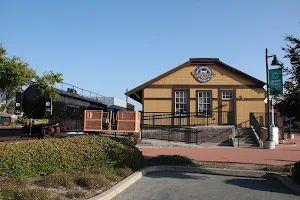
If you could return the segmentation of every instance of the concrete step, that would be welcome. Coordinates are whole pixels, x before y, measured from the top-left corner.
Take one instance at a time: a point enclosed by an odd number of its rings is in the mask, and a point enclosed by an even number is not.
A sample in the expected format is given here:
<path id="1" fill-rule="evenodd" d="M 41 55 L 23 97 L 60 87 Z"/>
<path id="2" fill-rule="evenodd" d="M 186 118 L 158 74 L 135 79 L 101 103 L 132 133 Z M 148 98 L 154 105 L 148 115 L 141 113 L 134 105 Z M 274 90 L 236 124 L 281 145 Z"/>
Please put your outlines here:
<path id="1" fill-rule="evenodd" d="M 250 128 L 237 128 L 236 131 L 236 136 L 235 138 L 240 147 L 258 147 L 257 141 L 256 140 Z"/>
<path id="2" fill-rule="evenodd" d="M 237 139 L 243 140 L 241 139 L 248 140 L 257 140 L 253 137 L 234 137 Z"/>
<path id="3" fill-rule="evenodd" d="M 253 141 L 254 142 L 242 141 L 237 141 L 237 142 L 245 144 L 253 144 L 257 145 L 257 142 Z"/>
<path id="4" fill-rule="evenodd" d="M 241 142 L 236 144 L 238 145 L 236 146 L 245 147 L 257 147 L 259 146 L 255 143 L 245 143 Z"/>
<path id="5" fill-rule="evenodd" d="M 255 144 L 240 144 L 238 145 L 237 143 L 237 147 L 245 147 L 258 148 L 259 146 Z"/>
<path id="6" fill-rule="evenodd" d="M 246 131 L 240 132 L 242 131 L 236 131 L 236 134 L 251 134 L 251 130 L 247 131 Z"/>
<path id="7" fill-rule="evenodd" d="M 254 136 L 250 135 L 236 135 L 237 139 L 238 137 L 243 138 L 254 138 Z"/>
<path id="8" fill-rule="evenodd" d="M 237 140 L 247 142 L 256 142 L 256 140 L 251 138 L 234 138 Z"/>
<path id="9" fill-rule="evenodd" d="M 239 140 L 243 140 L 256 141 L 256 139 L 254 138 L 249 138 L 241 137 L 243 138 L 239 137 L 241 138 L 236 137 L 235 139 Z"/>
<path id="10" fill-rule="evenodd" d="M 250 132 L 236 132 L 236 135 L 252 135 L 252 133 Z"/>
<path id="11" fill-rule="evenodd" d="M 254 136 L 252 135 L 237 135 L 234 137 L 239 138 L 237 137 L 242 138 L 254 138 Z"/>
<path id="12" fill-rule="evenodd" d="M 236 138 L 237 141 L 252 142 L 256 142 L 256 140 L 254 139 L 246 139 Z"/>

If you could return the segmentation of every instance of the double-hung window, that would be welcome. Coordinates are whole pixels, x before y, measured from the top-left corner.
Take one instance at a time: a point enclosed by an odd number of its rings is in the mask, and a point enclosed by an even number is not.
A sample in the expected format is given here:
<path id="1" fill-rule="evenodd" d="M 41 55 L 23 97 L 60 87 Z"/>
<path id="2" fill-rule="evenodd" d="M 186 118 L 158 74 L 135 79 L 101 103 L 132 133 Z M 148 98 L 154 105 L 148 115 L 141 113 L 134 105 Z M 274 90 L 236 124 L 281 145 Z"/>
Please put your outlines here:
<path id="1" fill-rule="evenodd" d="M 187 113 L 188 101 L 188 92 L 186 91 L 176 91 L 175 94 L 175 112 L 177 116 L 183 114 L 183 113 Z"/>
<path id="2" fill-rule="evenodd" d="M 197 93 L 198 111 L 198 115 L 202 115 L 204 116 L 211 115 L 212 101 L 211 97 L 212 97 L 211 91 L 198 91 Z"/>

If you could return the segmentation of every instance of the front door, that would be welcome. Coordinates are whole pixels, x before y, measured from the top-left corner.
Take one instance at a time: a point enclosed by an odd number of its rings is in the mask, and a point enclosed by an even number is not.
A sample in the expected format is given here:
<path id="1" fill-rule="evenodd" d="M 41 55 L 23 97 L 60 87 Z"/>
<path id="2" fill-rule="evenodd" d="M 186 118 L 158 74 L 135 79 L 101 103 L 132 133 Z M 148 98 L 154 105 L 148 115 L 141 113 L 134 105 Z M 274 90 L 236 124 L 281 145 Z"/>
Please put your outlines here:
<path id="1" fill-rule="evenodd" d="M 222 125 L 229 125 L 234 124 L 234 110 L 233 91 L 229 90 L 225 90 L 227 91 L 221 91 L 222 104 L 222 108 L 221 119 Z"/>

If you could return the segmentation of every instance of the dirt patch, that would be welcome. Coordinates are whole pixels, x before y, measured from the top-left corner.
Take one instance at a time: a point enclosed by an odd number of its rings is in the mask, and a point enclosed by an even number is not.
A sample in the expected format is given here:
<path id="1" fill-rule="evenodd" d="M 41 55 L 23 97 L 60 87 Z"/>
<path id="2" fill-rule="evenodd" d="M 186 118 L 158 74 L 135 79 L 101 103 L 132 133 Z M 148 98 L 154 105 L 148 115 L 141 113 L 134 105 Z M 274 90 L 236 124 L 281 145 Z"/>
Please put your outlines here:
<path id="1" fill-rule="evenodd" d="M 250 170 L 267 171 L 278 172 L 286 174 L 290 174 L 293 165 L 284 165 L 280 166 L 266 165 L 250 164 L 236 163 L 215 162 L 198 162 L 201 167 L 212 168 L 230 169 L 245 170 Z"/>
<path id="2" fill-rule="evenodd" d="M 14 179 L 2 179 L 0 182 L 0 199 L 20 199 L 19 196 L 23 200 L 33 200 L 37 199 L 50 200 L 59 200 L 74 199 L 78 200 L 90 198 L 94 196 L 103 192 L 119 182 L 134 172 L 129 168 L 120 168 L 116 169 L 106 168 L 96 169 L 88 170 L 80 172 L 78 171 L 58 172 L 45 176 L 40 176 L 40 177 L 22 180 Z"/>

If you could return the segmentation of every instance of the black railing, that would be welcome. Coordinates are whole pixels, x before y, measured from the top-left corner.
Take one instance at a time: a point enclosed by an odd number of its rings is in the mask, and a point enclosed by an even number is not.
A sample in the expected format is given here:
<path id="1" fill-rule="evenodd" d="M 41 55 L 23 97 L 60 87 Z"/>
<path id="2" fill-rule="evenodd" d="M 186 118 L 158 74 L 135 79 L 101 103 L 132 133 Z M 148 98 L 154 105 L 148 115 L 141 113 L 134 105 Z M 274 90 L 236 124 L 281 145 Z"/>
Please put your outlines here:
<path id="1" fill-rule="evenodd" d="M 253 114 L 257 120 L 259 124 L 263 127 L 267 127 L 267 118 L 268 114 L 263 112 L 253 112 Z M 278 126 L 278 120 L 277 122 L 278 118 L 277 117 L 278 113 L 276 111 L 274 114 L 274 125 L 277 126 Z M 270 123 L 272 118 L 272 113 L 270 111 Z"/>
<path id="2" fill-rule="evenodd" d="M 234 125 L 235 121 L 234 112 L 230 111 L 213 111 L 208 113 L 192 112 L 183 113 L 161 112 L 142 112 L 142 117 L 141 122 L 142 128 L 145 127 L 153 127 L 157 126 L 174 127 L 197 126 L 206 125 L 206 126 L 211 125 Z"/>
<path id="3" fill-rule="evenodd" d="M 253 126 L 254 129 L 260 139 L 262 138 L 261 127 L 261 126 L 254 114 L 255 113 L 250 113 L 250 125 Z"/>
<path id="4" fill-rule="evenodd" d="M 215 129 L 214 127 L 210 128 L 209 126 L 229 125 L 235 125 L 235 119 L 234 112 L 228 111 L 214 111 L 212 112 L 203 113 L 197 112 L 190 113 L 154 112 L 142 112 L 141 115 L 142 116 L 141 123 L 141 134 L 142 138 L 181 142 L 198 144 L 208 142 L 223 144 L 229 145 L 229 136 L 233 134 L 232 130 L 232 126 L 228 127 L 222 127 Z"/>
<path id="5" fill-rule="evenodd" d="M 104 98 L 105 100 L 105 96 L 102 95 L 85 89 L 75 86 L 74 85 L 62 82 L 57 85 L 61 85 L 61 90 L 68 91 L 68 89 L 71 89 L 70 92 L 73 92 L 83 97 L 94 98 Z"/>
<path id="6" fill-rule="evenodd" d="M 143 138 L 161 140 L 169 141 L 173 141 L 189 143 L 193 143 L 198 144 L 199 142 L 198 134 L 202 131 L 199 131 L 199 130 L 186 127 L 154 127 L 150 128 L 149 128 L 142 130 L 142 136 Z"/>

